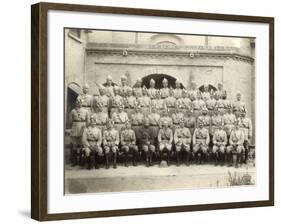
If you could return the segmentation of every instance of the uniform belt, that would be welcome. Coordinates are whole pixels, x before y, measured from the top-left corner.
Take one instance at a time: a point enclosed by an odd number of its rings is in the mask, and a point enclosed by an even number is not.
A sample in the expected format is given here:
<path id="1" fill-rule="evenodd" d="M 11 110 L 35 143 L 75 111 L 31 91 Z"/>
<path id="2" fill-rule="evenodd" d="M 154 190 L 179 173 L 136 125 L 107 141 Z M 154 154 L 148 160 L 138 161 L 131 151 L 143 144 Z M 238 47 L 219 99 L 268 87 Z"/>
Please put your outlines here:
<path id="1" fill-rule="evenodd" d="M 198 140 L 205 140 L 205 138 L 195 138 Z"/>
<path id="2" fill-rule="evenodd" d="M 115 122 L 115 124 L 125 124 L 125 122 Z"/>
<path id="3" fill-rule="evenodd" d="M 92 140 L 88 139 L 88 142 L 97 142 L 99 140 Z"/>
<path id="4" fill-rule="evenodd" d="M 158 128 L 158 125 L 156 124 L 150 124 L 150 126 L 157 126 Z"/>
<path id="5" fill-rule="evenodd" d="M 86 122 L 86 120 L 82 121 L 77 121 L 79 120 L 75 121 L 72 122 Z"/>
<path id="6" fill-rule="evenodd" d="M 91 106 L 86 105 L 88 106 L 82 105 L 82 107 L 87 107 L 91 108 Z"/>
<path id="7" fill-rule="evenodd" d="M 132 124 L 132 126 L 141 126 L 141 124 Z"/>
<path id="8" fill-rule="evenodd" d="M 202 110 L 199 108 L 195 108 L 192 110 Z"/>

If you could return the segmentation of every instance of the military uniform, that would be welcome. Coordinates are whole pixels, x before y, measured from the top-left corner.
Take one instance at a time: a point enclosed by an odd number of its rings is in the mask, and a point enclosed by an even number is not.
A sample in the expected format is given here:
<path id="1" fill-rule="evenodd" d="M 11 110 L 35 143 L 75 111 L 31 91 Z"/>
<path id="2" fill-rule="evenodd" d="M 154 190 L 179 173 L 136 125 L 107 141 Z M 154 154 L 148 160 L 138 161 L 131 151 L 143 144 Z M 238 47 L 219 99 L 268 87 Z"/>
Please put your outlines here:
<path id="1" fill-rule="evenodd" d="M 136 144 L 136 136 L 134 131 L 130 128 L 129 129 L 125 128 L 125 129 L 121 131 L 121 135 L 120 140 L 121 144 L 121 148 L 124 152 L 125 156 L 125 166 L 127 166 L 127 154 L 130 152 L 128 151 L 133 151 L 134 158 L 133 161 L 133 165 L 136 165 L 136 159 L 138 148 Z"/>
<path id="2" fill-rule="evenodd" d="M 173 95 L 169 95 L 164 101 L 164 105 L 165 105 L 169 112 L 169 115 L 172 115 L 174 113 L 176 104 L 176 99 Z"/>
<path id="3" fill-rule="evenodd" d="M 216 106 L 216 102 L 218 102 L 213 98 L 212 97 L 206 101 L 206 108 L 208 109 L 209 115 L 213 115 L 214 110 Z"/>
<path id="4" fill-rule="evenodd" d="M 83 107 L 86 111 L 87 109 L 88 114 L 90 114 L 92 110 L 93 106 L 93 96 L 89 94 L 83 94 L 85 93 L 78 95 L 77 100 L 81 102 L 82 109 Z"/>
<path id="5" fill-rule="evenodd" d="M 211 129 L 210 134 L 213 135 L 215 135 L 213 134 L 217 131 L 215 130 L 218 130 L 220 126 L 224 125 L 224 119 L 222 115 L 218 114 L 214 114 L 211 118 Z"/>
<path id="6" fill-rule="evenodd" d="M 164 122 L 167 122 L 169 127 L 172 128 L 173 126 L 173 120 L 169 114 L 165 114 L 167 115 L 163 114 L 165 115 L 161 116 L 159 120 L 160 126 L 160 128 L 163 126 Z"/>
<path id="7" fill-rule="evenodd" d="M 229 144 L 230 144 L 227 148 L 226 152 L 228 157 L 228 161 L 230 161 L 230 158 L 232 155 L 233 159 L 234 160 L 232 160 L 236 167 L 237 167 L 242 155 L 244 151 L 243 142 L 244 144 L 244 134 L 242 130 L 234 128 L 231 133 L 229 140 Z"/>
<path id="8" fill-rule="evenodd" d="M 178 99 L 182 98 L 183 92 L 183 90 L 179 87 L 180 88 L 176 88 L 173 90 L 173 94 L 176 99 Z"/>
<path id="9" fill-rule="evenodd" d="M 140 135 L 140 145 L 145 154 L 146 158 L 146 166 L 152 165 L 152 158 L 155 153 L 155 140 L 152 128 L 148 126 L 144 126 L 141 128 Z"/>
<path id="10" fill-rule="evenodd" d="M 232 113 L 226 113 L 226 115 L 225 113 L 223 117 L 224 119 L 224 128 L 227 134 L 228 138 L 229 138 L 230 135 L 233 128 L 234 128 L 234 124 L 235 120 L 236 119 L 234 114 Z"/>
<path id="11" fill-rule="evenodd" d="M 159 90 L 155 89 L 155 82 L 152 78 L 150 81 L 150 86 L 148 90 L 147 89 L 148 95 L 152 101 L 153 98 L 154 99 L 156 99 L 158 92 L 158 91 Z"/>
<path id="12" fill-rule="evenodd" d="M 162 88 L 160 90 L 160 94 L 162 99 L 165 99 L 170 96 L 170 89 L 167 87 Z"/>
<path id="13" fill-rule="evenodd" d="M 159 146 L 160 156 L 160 161 L 162 161 L 163 155 L 163 151 L 166 150 L 167 150 L 168 157 L 167 162 L 169 166 L 170 161 L 170 157 L 172 148 L 173 136 L 173 131 L 169 128 L 162 128 L 159 130 L 158 137 Z"/>
<path id="14" fill-rule="evenodd" d="M 185 116 L 184 119 L 185 127 L 187 127 L 190 131 L 193 137 L 193 134 L 196 127 L 196 121 L 195 117 L 190 115 L 191 116 Z"/>
<path id="15" fill-rule="evenodd" d="M 153 107 L 157 110 L 159 114 L 162 114 L 164 111 L 166 106 L 165 103 L 164 99 L 158 98 L 154 99 L 152 99 L 151 102 L 151 107 Z"/>
<path id="16" fill-rule="evenodd" d="M 152 111 L 150 114 L 148 114 L 149 123 L 152 130 L 152 139 L 154 139 L 154 141 L 157 137 L 159 130 L 160 115 L 157 113 Z"/>
<path id="17" fill-rule="evenodd" d="M 115 95 L 115 96 L 111 98 L 110 114 L 112 115 L 113 113 L 117 111 L 119 106 L 124 106 L 124 98 L 119 95 Z"/>
<path id="18" fill-rule="evenodd" d="M 131 115 L 131 119 L 132 129 L 134 130 L 136 137 L 137 141 L 137 143 L 140 138 L 140 130 L 143 124 L 143 122 L 144 116 L 142 112 L 138 111 L 137 111 Z"/>
<path id="19" fill-rule="evenodd" d="M 80 155 L 82 143 L 81 140 L 83 133 L 83 132 L 87 125 L 89 115 L 87 110 L 81 107 L 77 108 L 75 108 L 71 111 L 70 116 L 70 120 L 71 128 L 70 135 L 73 148 L 73 154 L 72 158 L 73 162 L 73 165 L 78 165 L 80 162 Z"/>
<path id="20" fill-rule="evenodd" d="M 202 92 L 202 98 L 205 102 L 210 99 L 210 93 L 208 92 L 204 92 L 206 91 Z"/>
<path id="21" fill-rule="evenodd" d="M 131 95 L 130 95 L 124 99 L 125 109 L 125 110 L 127 113 L 129 118 L 130 118 L 133 112 L 134 111 L 137 104 L 137 100 L 135 96 Z"/>
<path id="22" fill-rule="evenodd" d="M 203 109 L 206 108 L 205 102 L 201 99 L 194 99 L 196 100 L 192 101 L 192 107 L 193 113 L 196 118 L 201 114 Z"/>
<path id="23" fill-rule="evenodd" d="M 96 110 L 99 107 L 101 107 L 103 112 L 104 112 L 108 113 L 110 101 L 109 97 L 106 95 L 102 95 L 95 97 L 95 101 L 94 106 Z"/>
<path id="24" fill-rule="evenodd" d="M 190 148 L 191 141 L 192 137 L 190 132 L 188 128 L 184 127 L 179 127 L 175 129 L 174 136 L 174 142 L 176 150 L 177 165 L 178 164 L 179 166 L 179 153 L 182 149 L 183 150 L 186 152 L 186 160 L 187 164 L 189 162 Z"/>
<path id="25" fill-rule="evenodd" d="M 96 122 L 97 127 L 101 129 L 101 131 L 105 131 L 104 130 L 106 127 L 107 122 L 109 118 L 108 115 L 109 114 L 103 111 L 98 111 L 100 112 L 93 113 L 92 115 L 94 118 Z"/>
<path id="26" fill-rule="evenodd" d="M 234 101 L 232 106 L 233 108 L 233 112 L 235 115 L 239 115 L 240 117 L 240 114 L 246 111 L 246 107 L 245 103 L 240 100 L 238 102 L 236 99 L 235 103 Z"/>
<path id="27" fill-rule="evenodd" d="M 203 115 L 205 114 L 203 114 L 201 115 L 197 118 L 197 123 L 199 119 L 200 120 L 201 120 L 203 124 L 203 127 L 207 129 L 210 134 L 211 124 L 211 117 L 207 114 Z"/>
<path id="28" fill-rule="evenodd" d="M 114 158 L 113 163 L 115 169 L 116 167 L 116 161 L 118 149 L 119 141 L 119 134 L 118 130 L 114 129 L 108 129 L 104 131 L 103 138 L 103 142 L 104 150 L 106 158 L 106 168 L 109 168 L 109 153 L 112 152 L 114 157 L 113 160 Z"/>
<path id="29" fill-rule="evenodd" d="M 193 152 L 196 156 L 198 161 L 201 163 L 201 162 L 202 153 L 205 158 L 206 160 L 207 158 L 209 148 L 210 138 L 208 129 L 207 129 L 203 127 L 201 128 L 196 128 L 193 135 Z"/>
<path id="30" fill-rule="evenodd" d="M 120 132 L 125 125 L 126 121 L 129 120 L 128 115 L 125 111 L 117 111 L 112 114 L 112 120 L 113 120 L 115 124 L 115 128 Z"/>
<path id="31" fill-rule="evenodd" d="M 249 151 L 250 140 L 252 136 L 252 123 L 250 118 L 245 117 L 241 117 L 239 120 L 239 126 L 240 130 L 244 133 L 244 140 L 245 156 L 245 163 L 248 159 L 248 155 Z"/>
<path id="32" fill-rule="evenodd" d="M 216 163 L 221 162 L 222 164 L 224 156 L 225 152 L 225 148 L 227 144 L 227 136 L 226 132 L 222 129 L 217 129 L 219 130 L 216 130 L 213 136 L 213 140 L 212 138 L 213 144 L 213 152 L 215 157 Z"/>
<path id="33" fill-rule="evenodd" d="M 174 131 L 179 127 L 180 123 L 180 121 L 184 119 L 184 113 L 180 112 L 181 111 L 176 111 L 176 112 L 172 114 L 173 130 Z"/>
<path id="34" fill-rule="evenodd" d="M 103 156 L 102 147 L 101 149 L 102 138 L 102 134 L 101 130 L 97 127 L 93 127 L 89 126 L 90 127 L 85 128 L 82 136 L 82 142 L 84 149 L 86 157 L 87 159 L 88 157 L 88 169 L 91 169 L 95 163 L 95 158 L 96 154 L 99 156 Z"/>
<path id="35" fill-rule="evenodd" d="M 219 112 L 225 114 L 225 113 L 227 109 L 227 108 L 225 104 L 225 100 L 220 98 L 218 101 L 217 99 L 216 106 Z"/>
<path id="36" fill-rule="evenodd" d="M 139 104 L 141 108 L 143 112 L 143 114 L 144 114 L 148 115 L 150 112 L 151 101 L 150 97 L 146 96 L 148 95 L 143 95 L 143 96 L 137 99 L 138 106 Z"/>
<path id="37" fill-rule="evenodd" d="M 189 98 L 185 97 L 184 98 L 180 98 L 176 101 L 176 105 L 180 108 L 181 111 L 185 113 L 187 111 L 191 111 L 192 109 L 192 102 Z"/>

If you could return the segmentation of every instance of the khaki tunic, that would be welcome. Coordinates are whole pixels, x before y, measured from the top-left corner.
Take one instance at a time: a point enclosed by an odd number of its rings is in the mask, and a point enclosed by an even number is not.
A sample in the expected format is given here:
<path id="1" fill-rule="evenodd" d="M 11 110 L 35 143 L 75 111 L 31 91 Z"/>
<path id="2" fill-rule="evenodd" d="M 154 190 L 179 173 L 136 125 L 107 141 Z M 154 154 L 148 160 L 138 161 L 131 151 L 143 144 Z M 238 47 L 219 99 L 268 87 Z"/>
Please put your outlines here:
<path id="1" fill-rule="evenodd" d="M 208 146 L 210 142 L 210 138 L 208 129 L 207 129 L 203 127 L 202 129 L 198 128 L 195 129 L 193 137 L 193 148 L 194 152 L 196 152 L 200 149 L 204 152 L 206 152 L 208 150 Z"/>
<path id="2" fill-rule="evenodd" d="M 126 121 L 129 120 L 128 115 L 126 112 L 122 111 L 123 112 L 114 112 L 112 115 L 112 120 L 113 120 L 115 124 L 115 128 L 120 132 L 125 126 Z"/>
<path id="3" fill-rule="evenodd" d="M 131 129 L 126 129 L 121 132 L 120 140 L 121 146 L 127 148 L 127 150 L 130 150 L 132 148 L 135 150 L 137 150 L 136 143 L 136 139 L 135 132 Z"/>
<path id="4" fill-rule="evenodd" d="M 148 114 L 150 113 L 151 100 L 150 97 L 146 96 L 143 96 L 139 98 L 138 97 L 137 101 L 140 106 L 141 106 L 143 113 L 147 115 Z"/>
<path id="5" fill-rule="evenodd" d="M 241 153 L 244 149 L 243 145 L 244 141 L 244 135 L 243 131 L 239 129 L 237 130 L 238 129 L 233 129 L 230 136 L 229 140 L 230 146 L 227 147 L 227 152 L 231 152 L 234 148 L 234 145 L 237 145 L 237 148 L 236 149 L 238 153 Z"/>
<path id="6" fill-rule="evenodd" d="M 110 113 L 113 114 L 113 112 L 116 112 L 118 107 L 120 106 L 118 105 L 124 105 L 124 98 L 119 95 L 115 96 L 114 95 L 111 99 Z"/>
<path id="7" fill-rule="evenodd" d="M 188 128 L 184 127 L 185 128 L 179 128 L 175 129 L 174 136 L 174 144 L 177 146 L 183 146 L 181 145 L 185 146 L 189 145 L 191 142 L 192 136 Z"/>
<path id="8" fill-rule="evenodd" d="M 244 134 L 244 139 L 245 141 L 249 141 L 252 136 L 252 123 L 250 118 L 244 117 L 246 118 L 241 118 L 239 121 L 239 126 L 240 130 L 242 130 Z"/>
<path id="9" fill-rule="evenodd" d="M 173 97 L 173 96 L 168 96 L 164 101 L 164 105 L 165 103 L 166 107 L 169 111 L 169 115 L 172 115 L 174 112 L 176 104 L 176 98 Z"/>
<path id="10" fill-rule="evenodd" d="M 173 113 L 172 115 L 173 127 L 173 131 L 175 131 L 175 129 L 179 127 L 180 123 L 181 120 L 184 119 L 184 113 L 180 112 L 176 112 L 178 113 Z"/>
<path id="11" fill-rule="evenodd" d="M 196 120 L 194 116 L 186 116 L 185 118 L 184 116 L 185 127 L 187 127 L 190 131 L 192 135 L 193 136 L 195 128 L 196 128 Z"/>
<path id="12" fill-rule="evenodd" d="M 169 95 L 170 97 L 170 90 L 167 86 L 166 88 L 161 88 L 160 91 L 161 98 L 164 99 L 168 97 Z"/>
<path id="13" fill-rule="evenodd" d="M 238 113 L 244 112 L 246 110 L 246 106 L 244 102 L 240 101 L 235 101 L 232 106 L 233 108 L 233 112 L 235 113 L 239 112 Z"/>
<path id="14" fill-rule="evenodd" d="M 177 88 L 173 90 L 174 96 L 176 99 L 182 98 L 182 96 L 183 90 L 181 88 Z"/>
<path id="15" fill-rule="evenodd" d="M 219 113 L 218 115 L 213 115 L 211 118 L 211 130 L 210 134 L 213 135 L 214 135 L 214 134 L 216 131 L 217 130 L 220 128 L 218 127 L 224 124 L 224 120 L 223 115 L 222 117 Z"/>
<path id="16" fill-rule="evenodd" d="M 200 120 L 203 122 L 203 127 L 206 128 L 210 133 L 211 125 L 211 117 L 208 115 L 200 115 L 197 119 L 197 123 L 199 119 Z"/>
<path id="17" fill-rule="evenodd" d="M 131 115 L 135 109 L 136 104 L 137 100 L 136 97 L 132 96 L 131 96 L 124 98 L 125 110 L 128 114 L 128 115 L 130 119 Z"/>
<path id="18" fill-rule="evenodd" d="M 157 137 L 159 130 L 160 115 L 157 113 L 150 113 L 152 114 L 148 114 L 148 117 L 151 129 L 153 130 L 152 133 L 152 138 L 155 139 Z"/>
<path id="19" fill-rule="evenodd" d="M 234 123 L 236 119 L 234 114 L 230 113 L 232 114 L 227 113 L 225 114 L 224 115 L 224 128 L 228 136 L 230 136 L 231 132 L 234 127 Z"/>
<path id="20" fill-rule="evenodd" d="M 78 108 L 80 109 L 73 109 L 70 114 L 70 119 L 71 129 L 70 136 L 73 137 L 81 137 L 83 133 L 84 129 L 86 126 L 88 122 L 88 119 L 89 115 L 87 110 L 83 108 Z"/>
<path id="21" fill-rule="evenodd" d="M 213 150 L 215 153 L 218 149 L 219 150 L 223 153 L 224 153 L 225 147 L 227 143 L 227 136 L 226 132 L 222 129 L 220 130 L 216 130 L 214 134 L 213 139 L 212 138 L 214 146 L 213 145 Z"/>
<path id="22" fill-rule="evenodd" d="M 150 88 L 146 91 L 148 91 L 148 95 L 150 98 L 151 99 L 156 99 L 157 91 L 158 90 L 154 88 Z"/>
<path id="23" fill-rule="evenodd" d="M 170 128 L 164 129 L 166 128 L 161 128 L 159 131 L 158 135 L 159 149 L 161 152 L 165 147 L 167 150 L 171 150 L 172 143 L 173 139 L 173 132 Z"/>
<path id="24" fill-rule="evenodd" d="M 141 139 L 140 138 L 140 129 L 142 128 L 143 124 L 144 114 L 140 112 L 136 112 L 138 113 L 133 113 L 131 117 L 131 119 L 132 129 L 134 130 L 137 140 Z"/>
<path id="25" fill-rule="evenodd" d="M 111 150 L 114 152 L 116 152 L 117 149 L 118 151 L 119 139 L 119 134 L 118 130 L 114 129 L 110 130 L 105 130 L 103 136 L 103 143 L 105 150 L 106 153 L 108 153 L 110 149 Z"/>
<path id="26" fill-rule="evenodd" d="M 83 133 L 82 140 L 83 148 L 84 146 L 87 155 L 89 155 L 92 150 L 94 150 L 100 155 L 102 155 L 102 150 L 101 146 L 102 140 L 102 134 L 101 130 L 97 127 L 87 127 L 89 128 L 85 128 Z"/>
<path id="27" fill-rule="evenodd" d="M 101 131 L 104 131 L 105 128 L 108 120 L 108 113 L 106 112 L 100 111 L 102 112 L 93 113 L 92 115 L 96 121 L 96 123 L 97 127 L 101 129 Z"/>
<path id="28" fill-rule="evenodd" d="M 88 94 L 80 94 L 79 96 L 78 94 L 77 101 L 78 99 L 81 103 L 82 108 L 86 109 L 89 112 L 87 113 L 91 113 L 93 106 L 94 99 L 92 95 Z"/>

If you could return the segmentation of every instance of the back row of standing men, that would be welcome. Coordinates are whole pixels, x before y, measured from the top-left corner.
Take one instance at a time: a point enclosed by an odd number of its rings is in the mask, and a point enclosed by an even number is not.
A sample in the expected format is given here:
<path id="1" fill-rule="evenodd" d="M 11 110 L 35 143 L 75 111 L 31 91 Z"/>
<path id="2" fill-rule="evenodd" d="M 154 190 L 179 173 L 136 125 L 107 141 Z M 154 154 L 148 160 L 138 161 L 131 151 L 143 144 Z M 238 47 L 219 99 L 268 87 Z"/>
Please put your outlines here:
<path id="1" fill-rule="evenodd" d="M 236 101 L 232 102 L 227 99 L 227 92 L 222 89 L 222 85 L 218 84 L 218 90 L 210 91 L 208 85 L 204 86 L 204 92 L 198 90 L 195 82 L 192 82 L 190 90 L 181 89 L 181 84 L 177 79 L 175 89 L 169 87 L 168 80 L 164 78 L 162 82 L 163 88 L 155 89 L 155 81 L 151 78 L 149 88 L 143 87 L 140 78 L 132 89 L 128 84 L 126 76 L 121 77 L 121 86 L 114 85 L 109 75 L 105 85 L 100 85 L 98 97 L 88 94 L 89 88 L 87 84 L 83 86 L 83 93 L 77 97 L 76 107 L 71 112 L 70 116 L 72 127 L 71 131 L 72 143 L 78 161 L 82 148 L 89 161 L 89 168 L 94 163 L 95 155 L 106 155 L 106 164 L 108 168 L 108 154 L 113 152 L 113 163 L 116 168 L 116 152 L 121 147 L 125 152 L 125 165 L 129 151 L 134 151 L 134 165 L 137 146 L 145 151 L 147 165 L 151 164 L 153 155 L 156 147 L 160 152 L 160 158 L 164 150 L 168 151 L 168 164 L 172 147 L 176 150 L 177 165 L 179 161 L 178 152 L 182 150 L 186 151 L 186 161 L 189 162 L 190 153 L 194 154 L 198 160 L 210 153 L 210 145 L 212 145 L 212 152 L 216 161 L 222 161 L 228 144 L 228 151 L 238 151 L 242 162 L 242 153 L 245 157 L 244 161 L 247 160 L 249 143 L 252 135 L 252 124 L 250 119 L 246 117 L 246 105 L 241 99 L 241 94 L 237 92 Z M 124 139 L 131 139 L 130 144 L 125 144 Z M 91 147 L 89 141 L 93 143 L 96 147 Z"/>

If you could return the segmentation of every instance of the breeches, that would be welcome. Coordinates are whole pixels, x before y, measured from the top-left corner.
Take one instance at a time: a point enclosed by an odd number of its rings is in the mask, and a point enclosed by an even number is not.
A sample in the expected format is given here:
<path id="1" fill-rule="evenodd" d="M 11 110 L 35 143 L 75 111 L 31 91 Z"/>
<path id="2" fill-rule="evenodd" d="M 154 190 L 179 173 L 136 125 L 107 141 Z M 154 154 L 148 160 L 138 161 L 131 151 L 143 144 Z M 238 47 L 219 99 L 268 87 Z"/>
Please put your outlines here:
<path id="1" fill-rule="evenodd" d="M 164 151 L 162 150 L 167 149 L 169 151 L 171 151 L 172 147 L 172 144 L 171 144 L 167 142 L 163 142 L 159 144 L 159 151 Z"/>
<path id="2" fill-rule="evenodd" d="M 237 145 L 236 147 L 232 145 L 231 145 L 227 147 L 226 152 L 228 153 L 233 152 L 236 148 L 236 152 L 239 154 L 243 152 L 244 150 L 244 149 L 243 145 Z"/>
<path id="3" fill-rule="evenodd" d="M 130 144 L 128 145 L 124 145 L 120 148 L 125 152 L 128 153 L 130 151 L 137 152 L 138 151 L 138 147 L 136 145 Z"/>
<path id="4" fill-rule="evenodd" d="M 103 152 L 101 146 L 93 145 L 92 146 L 90 142 L 90 147 L 88 147 L 84 148 L 85 154 L 87 157 L 91 155 L 92 153 L 96 153 L 100 156 L 104 155 L 103 154 Z"/>
<path id="5" fill-rule="evenodd" d="M 154 152 L 155 152 L 155 146 L 153 145 L 142 145 L 142 150 L 145 152 L 149 151 Z"/>
<path id="6" fill-rule="evenodd" d="M 105 154 L 109 154 L 110 152 L 117 153 L 118 149 L 118 146 L 116 145 L 112 146 L 104 146 L 104 148 Z"/>
<path id="7" fill-rule="evenodd" d="M 214 145 L 213 148 L 213 153 L 216 153 L 218 151 L 222 153 L 225 153 L 225 148 L 227 148 L 223 145 L 219 146 L 218 145 Z"/>
<path id="8" fill-rule="evenodd" d="M 182 150 L 187 151 L 185 152 L 190 152 L 190 144 L 184 143 L 177 143 L 176 146 L 176 151 L 178 152 Z"/>
<path id="9" fill-rule="evenodd" d="M 194 143 L 193 150 L 194 154 L 195 153 L 199 151 L 202 151 L 203 153 L 207 153 L 208 149 L 209 149 L 208 146 L 209 145 L 195 144 Z"/>

